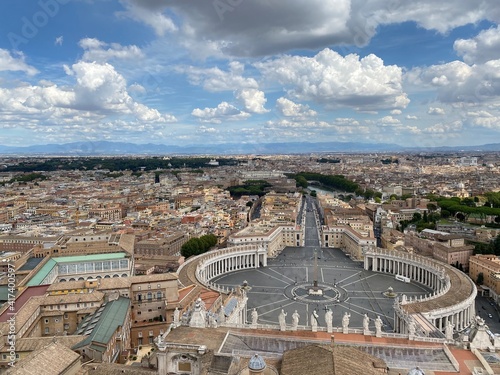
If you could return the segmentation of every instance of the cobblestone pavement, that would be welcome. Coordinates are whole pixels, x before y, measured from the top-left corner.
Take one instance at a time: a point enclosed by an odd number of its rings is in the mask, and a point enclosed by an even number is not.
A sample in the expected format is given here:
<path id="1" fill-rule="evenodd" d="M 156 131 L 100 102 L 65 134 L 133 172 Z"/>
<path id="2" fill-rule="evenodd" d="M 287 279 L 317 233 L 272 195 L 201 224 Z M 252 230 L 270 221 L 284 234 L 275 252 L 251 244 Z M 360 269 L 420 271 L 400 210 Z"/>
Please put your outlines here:
<path id="1" fill-rule="evenodd" d="M 384 323 L 383 330 L 389 332 L 393 330 L 393 299 L 384 295 L 388 288 L 392 287 L 397 295 L 417 296 L 432 292 L 428 287 L 415 283 L 406 283 L 395 280 L 394 276 L 364 270 L 361 262 L 356 262 L 350 259 L 340 249 L 318 249 L 317 254 L 317 272 L 314 271 L 314 251 L 308 247 L 302 248 L 286 248 L 277 258 L 268 260 L 268 266 L 255 269 L 235 271 L 214 279 L 217 284 L 227 286 L 235 286 L 247 281 L 251 288 L 248 292 L 248 317 L 250 321 L 250 311 L 255 307 L 259 315 L 259 324 L 277 324 L 279 315 L 282 309 L 287 314 L 286 319 L 287 324 L 291 324 L 291 317 L 295 310 L 300 314 L 299 325 L 309 325 L 310 316 L 315 309 L 319 313 L 319 326 L 326 326 L 324 316 L 327 308 L 333 310 L 333 326 L 341 326 L 341 319 L 345 312 L 350 314 L 350 328 L 362 328 L 364 313 L 370 318 L 370 329 L 374 330 L 373 320 L 379 315 Z M 316 273 L 319 287 L 331 295 L 319 296 L 309 296 L 308 292 L 313 286 Z M 307 298 L 300 298 L 305 292 Z"/>

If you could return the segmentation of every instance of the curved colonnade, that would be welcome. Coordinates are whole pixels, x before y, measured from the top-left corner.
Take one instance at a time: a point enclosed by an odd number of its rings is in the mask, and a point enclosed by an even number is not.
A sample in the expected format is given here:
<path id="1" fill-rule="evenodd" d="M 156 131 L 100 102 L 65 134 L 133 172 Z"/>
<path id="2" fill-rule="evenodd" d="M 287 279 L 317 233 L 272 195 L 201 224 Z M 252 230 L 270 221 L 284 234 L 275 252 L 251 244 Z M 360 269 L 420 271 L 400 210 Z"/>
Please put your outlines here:
<path id="1" fill-rule="evenodd" d="M 444 334 L 449 323 L 453 326 L 455 331 L 460 331 L 468 327 L 475 317 L 475 300 L 477 293 L 476 287 L 470 278 L 460 271 L 444 263 L 416 255 L 381 249 L 371 249 L 365 253 L 364 268 L 370 270 L 408 277 L 411 281 L 419 283 L 433 289 L 434 293 L 428 296 L 413 299 L 409 299 L 404 296 L 394 304 L 395 332 L 405 334 L 409 332 L 411 323 L 415 323 L 419 335 L 430 335 L 434 329 Z"/>
<path id="2" fill-rule="evenodd" d="M 365 253 L 364 268 L 368 270 L 405 276 L 416 282 L 433 289 L 433 293 L 425 297 L 396 299 L 394 304 L 395 332 L 403 334 L 411 333 L 410 325 L 412 321 L 417 324 L 416 336 L 432 336 L 433 331 L 444 333 L 449 322 L 454 326 L 455 331 L 460 331 L 468 327 L 475 317 L 475 298 L 477 294 L 477 290 L 471 279 L 460 271 L 446 264 L 421 256 L 382 249 L 371 249 Z M 214 278 L 229 272 L 267 266 L 267 251 L 260 245 L 238 245 L 224 249 L 214 250 L 192 258 L 185 262 L 178 270 L 179 280 L 186 286 L 190 284 L 198 284 L 219 292 L 228 294 L 232 292 L 233 288 L 224 288 L 210 281 Z"/>
<path id="3" fill-rule="evenodd" d="M 218 276 L 232 271 L 262 267 L 267 265 L 267 250 L 260 246 L 247 244 L 249 245 L 238 245 L 228 248 L 215 250 L 199 255 L 188 260 L 179 269 L 177 272 L 182 283 L 186 284 L 185 279 L 193 284 L 200 284 L 208 288 L 224 293 L 230 293 L 232 289 L 222 287 L 209 281 Z"/>

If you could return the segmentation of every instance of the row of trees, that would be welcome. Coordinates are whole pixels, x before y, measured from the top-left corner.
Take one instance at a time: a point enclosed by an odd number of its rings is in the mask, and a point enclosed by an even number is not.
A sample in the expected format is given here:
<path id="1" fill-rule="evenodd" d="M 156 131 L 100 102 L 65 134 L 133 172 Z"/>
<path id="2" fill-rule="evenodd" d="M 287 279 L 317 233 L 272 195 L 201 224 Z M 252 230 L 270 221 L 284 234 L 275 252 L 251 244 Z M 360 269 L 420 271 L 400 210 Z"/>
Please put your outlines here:
<path id="1" fill-rule="evenodd" d="M 425 229 L 436 229 L 436 223 L 441 217 L 440 213 L 430 211 L 428 214 L 426 211 L 423 215 L 419 213 L 414 213 L 412 220 L 402 220 L 400 223 L 400 230 L 402 231 L 411 224 L 415 224 L 418 232 L 419 232 Z"/>
<path id="2" fill-rule="evenodd" d="M 246 180 L 243 185 L 232 186 L 228 187 L 231 196 L 235 198 L 239 198 L 243 195 L 254 195 L 263 196 L 266 192 L 266 188 L 273 186 L 265 180 Z"/>
<path id="3" fill-rule="evenodd" d="M 306 181 L 317 181 L 327 187 L 338 190 L 349 192 L 354 192 L 360 188 L 358 184 L 345 178 L 344 176 L 340 175 L 325 175 L 318 173 L 305 172 L 301 172 L 292 176 L 298 183 L 302 184 Z"/>
<path id="4" fill-rule="evenodd" d="M 469 198 L 461 199 L 457 197 L 447 198 L 438 197 L 436 200 L 441 210 L 442 216 L 453 216 L 462 221 L 466 221 L 470 215 L 476 215 L 481 218 L 486 222 L 486 216 L 495 216 L 495 222 L 500 225 L 500 208 L 494 208 L 489 205 L 485 206 L 476 206 L 479 201 L 477 197 L 473 199 Z M 485 196 L 495 196 L 496 193 L 486 193 Z"/>
<path id="5" fill-rule="evenodd" d="M 216 245 L 218 241 L 216 236 L 212 234 L 208 234 L 197 238 L 192 238 L 182 245 L 181 250 L 181 255 L 186 258 L 197 255 L 202 254 L 208 251 L 212 247 Z"/>
<path id="6" fill-rule="evenodd" d="M 296 179 L 296 186 L 304 188 L 308 188 L 308 181 L 316 181 L 321 184 L 322 187 L 329 189 L 343 191 L 352 193 L 358 196 L 362 196 L 366 199 L 375 198 L 379 200 L 382 196 L 382 192 L 377 192 L 371 189 L 367 189 L 363 190 L 357 183 L 352 181 L 341 175 L 324 175 L 319 173 L 303 172 L 295 174 L 289 174 L 288 177 Z"/>
<path id="7" fill-rule="evenodd" d="M 128 170 L 133 171 L 139 171 L 143 169 L 147 171 L 160 169 L 195 168 L 207 168 L 211 167 L 208 163 L 211 158 L 200 157 L 184 158 L 180 157 L 165 159 L 158 157 L 140 157 L 136 158 L 126 157 L 114 157 L 108 158 L 94 157 L 82 158 L 51 158 L 41 161 L 34 159 L 21 162 L 16 165 L 7 166 L 3 171 L 8 172 L 24 172 L 45 171 L 68 170 L 81 170 L 104 169 L 110 170 L 111 172 Z M 219 159 L 219 165 L 237 165 L 237 160 L 233 159 Z"/>
<path id="8" fill-rule="evenodd" d="M 474 250 L 474 254 L 491 254 L 500 255 L 500 235 L 499 235 L 493 239 L 490 243 L 486 244 L 482 243 L 476 243 L 475 246 Z"/>

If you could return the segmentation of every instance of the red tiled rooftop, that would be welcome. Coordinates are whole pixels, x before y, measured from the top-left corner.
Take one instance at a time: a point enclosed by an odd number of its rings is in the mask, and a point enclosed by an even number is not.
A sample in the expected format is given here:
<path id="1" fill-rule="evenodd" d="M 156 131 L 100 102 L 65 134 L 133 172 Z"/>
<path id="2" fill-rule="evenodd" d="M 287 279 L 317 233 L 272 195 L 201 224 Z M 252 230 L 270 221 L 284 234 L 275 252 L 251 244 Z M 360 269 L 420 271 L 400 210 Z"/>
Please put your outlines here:
<path id="1" fill-rule="evenodd" d="M 31 297 L 37 296 L 41 296 L 45 294 L 50 285 L 41 285 L 39 286 L 32 286 L 25 289 L 22 293 L 18 295 L 13 305 L 14 309 L 15 310 L 11 310 L 7 303 L 7 307 L 0 316 L 0 322 L 5 322 L 11 317 L 13 313 L 17 313 Z"/>

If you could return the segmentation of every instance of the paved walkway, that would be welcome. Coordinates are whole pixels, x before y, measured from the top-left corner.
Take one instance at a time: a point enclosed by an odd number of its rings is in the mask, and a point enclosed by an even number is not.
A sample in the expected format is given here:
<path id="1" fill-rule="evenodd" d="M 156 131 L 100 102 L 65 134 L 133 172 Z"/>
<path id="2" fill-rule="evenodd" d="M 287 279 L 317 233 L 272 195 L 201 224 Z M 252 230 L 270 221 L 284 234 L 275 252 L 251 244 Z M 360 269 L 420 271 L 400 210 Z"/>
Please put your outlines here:
<path id="1" fill-rule="evenodd" d="M 300 316 L 298 325 L 310 325 L 310 317 L 315 309 L 318 313 L 320 326 L 326 327 L 324 317 L 327 308 L 333 310 L 333 326 L 340 326 L 343 315 L 347 312 L 350 316 L 350 328 L 363 328 L 363 316 L 367 314 L 370 319 L 370 329 L 374 330 L 374 321 L 379 315 L 384 323 L 383 330 L 389 332 L 393 331 L 393 298 L 386 297 L 383 293 L 391 286 L 398 295 L 416 296 L 424 295 L 432 291 L 419 284 L 396 281 L 394 276 L 364 270 L 359 262 L 352 261 L 339 249 L 323 249 L 319 252 L 318 267 L 318 282 L 338 291 L 342 298 L 338 302 L 328 299 L 307 300 L 295 299 L 293 293 L 296 283 L 313 286 L 314 265 L 313 254 L 307 248 L 287 248 L 275 259 L 269 259 L 267 268 L 240 270 L 213 279 L 217 284 L 229 287 L 240 285 L 246 280 L 251 288 L 248 293 L 248 318 L 255 307 L 259 315 L 259 324 L 278 324 L 278 316 L 282 309 L 288 314 L 286 318 L 287 324 L 291 324 L 291 317 L 296 309 Z"/>

